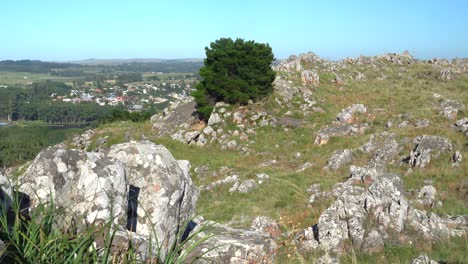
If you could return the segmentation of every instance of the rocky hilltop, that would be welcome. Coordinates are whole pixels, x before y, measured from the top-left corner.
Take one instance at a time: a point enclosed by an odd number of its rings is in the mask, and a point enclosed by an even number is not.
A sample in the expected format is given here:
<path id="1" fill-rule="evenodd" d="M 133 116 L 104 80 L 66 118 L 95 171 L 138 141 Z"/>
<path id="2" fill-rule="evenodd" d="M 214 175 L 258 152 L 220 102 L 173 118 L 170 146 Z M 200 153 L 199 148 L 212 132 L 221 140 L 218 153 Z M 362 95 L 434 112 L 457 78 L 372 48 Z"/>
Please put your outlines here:
<path id="1" fill-rule="evenodd" d="M 150 124 L 132 125 L 127 123 L 106 125 L 41 152 L 18 178 L 18 191 L 28 196 L 31 208 L 52 200 L 64 210 L 62 225 L 67 226 L 71 223 L 79 230 L 96 223 L 110 221 L 119 238 L 113 248 L 130 244 L 137 245 L 140 260 L 151 259 L 151 246 L 163 240 L 160 259 L 165 259 L 173 243 L 191 237 L 201 243 L 190 241 L 186 245 L 198 245 L 186 257 L 185 261 L 224 263 L 320 263 L 358 262 L 411 263 L 463 262 L 466 258 L 466 238 L 468 226 L 466 161 L 468 132 L 466 108 L 468 101 L 468 59 L 446 60 L 442 59 L 418 60 L 405 52 L 337 61 L 324 60 L 313 53 L 291 56 L 274 67 L 277 73 L 273 95 L 261 101 L 242 106 L 217 103 L 207 123 L 198 119 L 195 102 L 190 98 L 175 102 L 161 113 L 152 117 Z M 10 198 L 16 188 L 2 175 L 2 189 Z"/>

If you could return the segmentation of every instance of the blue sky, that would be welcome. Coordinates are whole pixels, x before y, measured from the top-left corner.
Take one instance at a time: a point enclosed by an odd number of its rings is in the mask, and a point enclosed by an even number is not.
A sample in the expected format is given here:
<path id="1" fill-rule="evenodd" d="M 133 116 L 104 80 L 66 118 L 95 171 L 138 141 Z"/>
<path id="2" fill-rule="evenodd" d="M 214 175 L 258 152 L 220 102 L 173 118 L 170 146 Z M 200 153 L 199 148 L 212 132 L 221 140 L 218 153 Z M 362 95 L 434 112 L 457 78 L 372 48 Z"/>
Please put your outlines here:
<path id="1" fill-rule="evenodd" d="M 374 0 L 331 0 L 327 1 L 309 0 L 284 0 L 280 1 L 246 0 L 227 1 L 219 0 L 174 0 L 170 1 L 146 0 L 0 0 L 0 60 L 13 59 L 70 60 L 93 58 L 204 58 L 204 46 L 221 37 L 242 38 L 270 44 L 277 58 L 285 58 L 292 54 L 312 51 L 323 57 L 337 59 L 350 56 L 371 55 L 408 50 L 418 58 L 447 57 L 468 57 L 468 0 Z"/>

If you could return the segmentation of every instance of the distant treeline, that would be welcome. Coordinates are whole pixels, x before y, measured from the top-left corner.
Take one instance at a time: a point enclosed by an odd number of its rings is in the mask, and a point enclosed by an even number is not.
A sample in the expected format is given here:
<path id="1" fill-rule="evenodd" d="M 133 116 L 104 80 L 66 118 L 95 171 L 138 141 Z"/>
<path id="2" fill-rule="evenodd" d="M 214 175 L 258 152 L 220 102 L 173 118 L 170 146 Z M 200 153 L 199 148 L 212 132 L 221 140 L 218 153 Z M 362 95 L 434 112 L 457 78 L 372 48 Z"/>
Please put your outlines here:
<path id="1" fill-rule="evenodd" d="M 83 65 L 72 63 L 63 63 L 47 62 L 32 60 L 22 60 L 16 61 L 8 60 L 6 61 L 0 61 L 0 71 L 22 72 L 37 73 L 47 73 L 54 76 L 69 77 L 87 77 L 99 74 L 99 75 L 103 74 L 129 72 L 141 73 L 146 72 L 181 73 L 196 73 L 203 65 L 203 61 L 188 61 L 170 60 L 158 62 L 139 62 L 125 63 L 113 65 Z"/>
<path id="2" fill-rule="evenodd" d="M 0 71 L 22 72 L 37 73 L 49 73 L 53 69 L 62 68 L 62 69 L 75 67 L 80 65 L 68 63 L 62 63 L 46 62 L 35 60 L 20 60 L 16 61 L 10 60 L 0 61 Z"/>

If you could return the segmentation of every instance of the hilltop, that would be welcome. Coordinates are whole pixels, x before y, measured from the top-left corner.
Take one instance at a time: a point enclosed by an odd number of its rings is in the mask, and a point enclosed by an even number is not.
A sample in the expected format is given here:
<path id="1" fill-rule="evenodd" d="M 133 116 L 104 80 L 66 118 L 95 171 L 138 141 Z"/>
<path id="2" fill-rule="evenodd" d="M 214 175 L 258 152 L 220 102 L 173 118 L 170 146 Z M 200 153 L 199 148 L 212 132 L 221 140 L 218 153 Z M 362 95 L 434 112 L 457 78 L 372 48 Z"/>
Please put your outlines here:
<path id="1" fill-rule="evenodd" d="M 92 175 L 96 171 L 104 171 L 99 177 L 121 179 L 120 185 L 136 186 L 143 191 L 138 202 L 147 206 L 158 199 L 144 192 L 145 188 L 166 189 L 161 199 L 171 200 L 166 219 L 154 218 L 165 226 L 175 224 L 179 230 L 181 221 L 194 213 L 201 216 L 192 221 L 199 227 L 210 223 L 216 235 L 203 241 L 199 251 L 216 248 L 207 257 L 217 263 L 339 263 L 408 263 L 414 260 L 461 263 L 468 259 L 466 233 L 468 226 L 467 194 L 468 120 L 468 59 L 445 59 L 417 60 L 408 53 L 343 59 L 339 61 L 328 61 L 310 52 L 298 56 L 294 55 L 274 66 L 277 75 L 272 96 L 244 106 L 217 103 L 207 123 L 198 119 L 194 101 L 190 97 L 173 103 L 146 123 L 119 122 L 105 125 L 77 136 L 60 145 L 42 152 L 20 178 L 27 182 L 34 182 L 32 175 L 44 168 L 53 168 L 47 181 L 57 192 L 66 194 L 67 189 L 59 189 L 57 182 L 66 181 L 62 171 Z M 146 224 L 141 218 L 144 213 L 139 212 L 136 216 L 138 240 L 148 234 Z M 102 212 L 106 205 L 95 210 L 94 214 L 107 219 Z M 172 240 L 171 231 L 157 229 Z M 64 200 L 63 205 L 82 198 Z M 75 164 L 89 164 L 82 170 Z M 164 178 L 174 184 L 167 188 Z M 116 199 L 124 194 L 114 192 Z M 130 178 L 124 179 L 124 170 Z M 46 188 L 38 185 L 36 191 Z"/>

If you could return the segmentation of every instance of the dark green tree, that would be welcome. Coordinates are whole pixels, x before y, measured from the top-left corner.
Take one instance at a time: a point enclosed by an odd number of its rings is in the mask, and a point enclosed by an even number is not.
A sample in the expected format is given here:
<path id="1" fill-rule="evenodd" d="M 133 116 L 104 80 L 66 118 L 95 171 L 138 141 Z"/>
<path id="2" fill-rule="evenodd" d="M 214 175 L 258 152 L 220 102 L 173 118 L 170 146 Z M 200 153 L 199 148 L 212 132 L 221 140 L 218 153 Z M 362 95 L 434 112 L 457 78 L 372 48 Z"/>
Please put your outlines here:
<path id="1" fill-rule="evenodd" d="M 213 107 L 216 102 L 223 101 L 232 104 L 246 104 L 250 100 L 257 100 L 270 94 L 273 90 L 272 83 L 275 78 L 275 73 L 271 67 L 274 57 L 271 47 L 267 44 L 263 44 L 252 41 L 245 41 L 239 38 L 234 41 L 230 38 L 222 38 L 210 44 L 210 47 L 206 47 L 206 58 L 204 61 L 204 67 L 200 69 L 200 74 L 202 81 L 196 86 L 196 90 L 193 94 L 197 103 L 200 116 L 204 119 L 208 119 Z"/>

